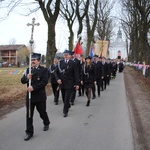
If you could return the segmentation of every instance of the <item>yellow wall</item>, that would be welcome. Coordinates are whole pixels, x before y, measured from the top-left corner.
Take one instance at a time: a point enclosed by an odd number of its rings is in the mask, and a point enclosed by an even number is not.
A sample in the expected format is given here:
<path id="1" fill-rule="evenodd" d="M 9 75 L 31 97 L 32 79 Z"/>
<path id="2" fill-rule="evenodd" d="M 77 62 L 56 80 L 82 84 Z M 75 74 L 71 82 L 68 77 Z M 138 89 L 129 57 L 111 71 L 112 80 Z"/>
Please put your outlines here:
<path id="1" fill-rule="evenodd" d="M 108 48 L 109 41 L 99 40 L 97 42 L 96 40 L 95 47 L 95 54 L 99 56 L 101 55 L 102 52 L 102 56 L 103 56 L 107 58 L 109 57 Z"/>

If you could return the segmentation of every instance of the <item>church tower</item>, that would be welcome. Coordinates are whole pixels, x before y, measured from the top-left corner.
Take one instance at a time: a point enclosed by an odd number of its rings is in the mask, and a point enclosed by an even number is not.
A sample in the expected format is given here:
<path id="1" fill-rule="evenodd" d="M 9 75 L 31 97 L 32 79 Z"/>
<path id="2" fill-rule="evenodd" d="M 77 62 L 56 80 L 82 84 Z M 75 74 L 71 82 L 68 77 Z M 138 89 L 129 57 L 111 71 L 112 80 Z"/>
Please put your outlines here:
<path id="1" fill-rule="evenodd" d="M 112 42 L 110 42 L 109 50 L 110 54 L 110 58 L 114 59 L 118 58 L 119 59 L 126 59 L 127 58 L 126 45 L 126 44 L 122 37 L 122 33 L 120 27 L 119 30 L 118 29 L 116 40 Z"/>
<path id="2" fill-rule="evenodd" d="M 120 27 L 117 34 L 117 39 L 122 39 L 122 33 L 120 29 Z"/>

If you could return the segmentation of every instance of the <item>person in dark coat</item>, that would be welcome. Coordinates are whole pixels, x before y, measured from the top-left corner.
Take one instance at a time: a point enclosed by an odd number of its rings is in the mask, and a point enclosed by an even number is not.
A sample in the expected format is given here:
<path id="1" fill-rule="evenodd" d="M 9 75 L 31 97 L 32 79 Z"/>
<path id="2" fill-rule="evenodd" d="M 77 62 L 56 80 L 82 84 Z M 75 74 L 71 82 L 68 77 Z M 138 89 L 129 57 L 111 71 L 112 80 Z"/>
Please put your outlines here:
<path id="1" fill-rule="evenodd" d="M 64 54 L 64 59 L 59 61 L 58 64 L 57 71 L 56 69 L 55 76 L 57 81 L 60 86 L 62 95 L 62 100 L 63 98 L 64 105 L 63 109 L 64 117 L 67 117 L 68 115 L 69 110 L 70 106 L 70 100 L 71 94 L 74 89 L 74 87 L 77 91 L 79 88 L 79 76 L 76 64 L 75 62 L 71 60 L 71 52 L 69 50 L 65 50 L 63 54 Z"/>
<path id="2" fill-rule="evenodd" d="M 76 54 L 73 53 L 75 52 L 71 52 L 72 57 L 72 61 L 74 61 L 76 63 L 78 76 L 79 76 L 79 83 L 80 81 L 80 71 L 81 69 L 80 60 L 78 59 Z M 71 98 L 70 96 L 70 101 L 71 105 L 74 105 L 74 103 L 76 96 L 76 91 L 75 87 L 72 91 Z"/>
<path id="3" fill-rule="evenodd" d="M 124 67 L 123 61 L 121 59 L 118 65 L 119 70 L 119 74 L 120 73 L 123 71 Z"/>
<path id="4" fill-rule="evenodd" d="M 90 104 L 91 95 L 91 91 L 93 87 L 93 85 L 97 84 L 96 83 L 96 72 L 95 67 L 91 60 L 91 58 L 92 57 L 88 56 L 84 59 L 86 60 L 84 65 L 82 69 L 81 81 L 81 85 L 82 83 L 85 89 L 85 93 L 87 97 L 87 102 L 86 106 L 89 106 Z"/>
<path id="5" fill-rule="evenodd" d="M 103 80 L 102 80 L 101 84 L 102 92 L 105 88 L 106 90 L 107 81 L 108 67 L 106 60 L 106 58 L 104 57 L 102 57 L 102 68 L 104 72 Z"/>
<path id="6" fill-rule="evenodd" d="M 85 59 L 82 54 L 80 57 L 80 63 L 79 76 L 79 82 L 80 80 L 79 84 L 78 97 L 83 96 L 84 96 L 84 87 L 81 83 L 81 73 L 83 66 L 85 62 Z"/>
<path id="7" fill-rule="evenodd" d="M 112 66 L 111 59 L 109 57 L 107 60 L 107 67 L 108 65 L 107 72 L 107 76 L 106 81 L 108 86 L 110 83 L 110 81 L 112 73 Z"/>
<path id="8" fill-rule="evenodd" d="M 26 103 L 26 135 L 24 139 L 26 141 L 30 139 L 33 135 L 34 134 L 33 119 L 34 110 L 35 106 L 36 108 L 39 113 L 41 118 L 42 118 L 44 126 L 43 131 L 47 131 L 49 129 L 49 125 L 50 123 L 48 115 L 46 111 L 46 99 L 47 99 L 46 95 L 45 86 L 47 85 L 48 81 L 48 70 L 42 66 L 40 66 L 40 62 L 41 54 L 35 53 L 33 53 L 31 58 L 32 68 L 31 74 L 29 74 L 29 69 L 28 67 L 21 80 L 22 84 L 27 84 L 27 88 Z M 30 108 L 29 106 L 29 92 L 31 92 L 31 99 Z M 29 79 L 31 79 L 31 86 L 29 86 Z M 30 117 L 29 114 L 29 107 L 31 111 Z"/>
<path id="9" fill-rule="evenodd" d="M 104 71 L 102 65 L 102 64 L 99 60 L 99 59 L 98 55 L 94 55 L 96 56 L 93 56 L 95 60 L 94 62 L 96 71 L 96 75 L 97 89 L 98 97 L 100 97 L 100 91 L 101 83 L 104 77 Z"/>
<path id="10" fill-rule="evenodd" d="M 96 66 L 97 68 L 98 56 L 99 55 L 95 55 L 92 57 L 92 61 L 95 67 L 95 68 L 97 72 Z M 96 85 L 93 85 L 92 90 L 92 95 L 93 95 L 92 99 L 95 99 L 96 97 Z"/>
<path id="11" fill-rule="evenodd" d="M 60 90 L 59 85 L 57 82 L 54 74 L 55 70 L 56 69 L 58 64 L 59 58 L 57 55 L 54 59 L 54 63 L 53 64 L 49 66 L 48 71 L 49 71 L 50 81 L 52 88 L 54 96 L 54 101 L 55 105 L 58 105 L 59 93 Z"/>
<path id="12" fill-rule="evenodd" d="M 114 59 L 112 63 L 112 79 L 115 79 L 116 77 L 118 67 L 117 63 L 118 62 Z"/>

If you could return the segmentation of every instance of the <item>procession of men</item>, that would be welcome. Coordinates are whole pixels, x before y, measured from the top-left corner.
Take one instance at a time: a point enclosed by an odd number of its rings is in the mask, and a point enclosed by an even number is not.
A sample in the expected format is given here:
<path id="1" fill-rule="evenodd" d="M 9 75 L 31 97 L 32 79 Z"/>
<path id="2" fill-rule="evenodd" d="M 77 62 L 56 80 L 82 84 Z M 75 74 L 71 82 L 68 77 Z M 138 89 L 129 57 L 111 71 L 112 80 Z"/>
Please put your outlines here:
<path id="1" fill-rule="evenodd" d="M 61 58 L 57 56 L 54 59 L 54 64 L 50 65 L 48 69 L 49 73 L 50 80 L 49 80 L 52 86 L 53 93 L 54 97 L 54 101 L 55 105 L 58 105 L 61 98 L 60 97 L 60 92 L 62 95 L 62 100 L 64 104 L 63 113 L 65 118 L 66 117 L 68 116 L 69 109 L 76 103 L 76 96 L 80 97 L 85 95 L 89 95 L 91 96 L 86 98 L 93 99 L 93 101 L 96 97 L 100 97 L 102 91 L 106 90 L 108 85 L 110 85 L 110 80 L 116 78 L 116 74 L 118 69 L 118 60 L 116 59 L 110 60 L 112 59 L 108 58 L 107 59 L 104 57 L 100 58 L 97 54 L 92 57 L 89 56 L 85 57 L 82 55 L 78 55 L 74 54 L 74 52 L 67 50 L 66 49 L 63 53 L 63 57 Z M 86 60 L 89 59 L 94 67 L 93 74 L 89 75 L 90 74 L 85 68 Z M 83 81 L 86 76 L 87 80 L 91 80 L 91 84 L 90 86 L 91 90 L 87 91 L 85 90 L 85 86 Z M 85 105 L 89 107 L 89 104 Z M 55 89 L 54 86 L 54 81 L 55 83 Z M 92 76 L 94 77 L 89 77 Z"/>
<path id="2" fill-rule="evenodd" d="M 64 50 L 62 59 L 55 55 L 55 57 L 52 65 L 47 68 L 40 65 L 41 58 L 41 54 L 33 53 L 31 57 L 31 74 L 28 67 L 20 81 L 24 84 L 27 84 L 26 107 L 26 131 L 25 129 L 26 135 L 24 139 L 26 142 L 32 137 L 34 133 L 33 120 L 34 108 L 36 107 L 44 124 L 43 131 L 49 130 L 49 126 L 50 122 L 46 109 L 46 94 L 45 87 L 50 81 L 54 97 L 54 102 L 57 106 L 62 97 L 63 104 L 63 116 L 68 118 L 69 110 L 76 102 L 76 95 L 78 94 L 79 97 L 84 95 L 87 97 L 86 106 L 89 107 L 92 99 L 94 100 L 96 97 L 100 98 L 102 91 L 106 90 L 109 85 L 111 79 L 115 79 L 118 68 L 118 66 L 122 68 L 119 68 L 119 72 L 123 71 L 123 65 L 117 63 L 117 60 L 111 60 L 104 57 L 101 58 L 97 55 L 84 57 L 83 55 L 77 55 L 73 52 L 68 50 Z M 28 97 L 31 92 L 31 98 Z M 61 92 L 61 97 L 59 96 Z M 31 84 L 30 82 L 31 79 Z"/>

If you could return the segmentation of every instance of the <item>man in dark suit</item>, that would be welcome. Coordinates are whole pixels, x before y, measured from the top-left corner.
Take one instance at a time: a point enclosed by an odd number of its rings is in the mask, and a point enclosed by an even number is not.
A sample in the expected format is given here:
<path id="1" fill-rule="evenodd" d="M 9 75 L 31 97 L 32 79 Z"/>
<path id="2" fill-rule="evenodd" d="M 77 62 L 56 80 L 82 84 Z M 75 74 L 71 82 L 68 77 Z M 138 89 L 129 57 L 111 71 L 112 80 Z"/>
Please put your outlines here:
<path id="1" fill-rule="evenodd" d="M 33 135 L 34 134 L 33 119 L 34 110 L 35 106 L 36 108 L 39 113 L 41 118 L 42 118 L 44 126 L 43 129 L 43 131 L 47 131 L 49 128 L 50 121 L 49 120 L 48 115 L 46 111 L 46 98 L 47 100 L 45 89 L 46 84 L 47 86 L 48 80 L 48 70 L 42 66 L 40 66 L 40 62 L 41 54 L 35 53 L 33 53 L 31 58 L 32 68 L 31 74 L 29 74 L 29 69 L 28 67 L 21 80 L 22 84 L 27 84 L 27 88 L 26 103 L 26 135 L 24 139 L 26 141 L 30 139 Z M 31 92 L 31 103 L 29 103 L 29 92 Z M 31 79 L 31 84 L 29 87 L 29 79 Z M 30 114 L 29 116 L 29 112 L 30 110 Z M 30 104 L 30 108 L 29 106 Z"/>
<path id="2" fill-rule="evenodd" d="M 106 60 L 106 58 L 104 57 L 102 57 L 102 67 L 104 72 L 104 76 L 101 84 L 102 90 L 102 92 L 105 88 L 106 90 L 107 81 L 108 67 Z"/>
<path id="3" fill-rule="evenodd" d="M 69 50 L 65 50 L 63 54 L 64 54 L 64 59 L 58 62 L 58 66 L 56 71 L 55 74 L 56 79 L 61 88 L 63 103 L 64 101 L 63 114 L 64 112 L 64 117 L 66 117 L 68 116 L 68 112 L 70 107 L 70 99 L 72 91 L 75 88 L 77 91 L 79 88 L 79 76 L 76 64 L 75 62 L 71 60 L 71 52 Z"/>
<path id="4" fill-rule="evenodd" d="M 55 62 L 51 65 L 49 67 L 48 72 L 49 70 L 50 81 L 52 88 L 54 96 L 54 101 L 55 105 L 58 105 L 59 93 L 60 89 L 59 91 L 59 85 L 56 80 L 54 73 L 56 68 L 57 68 L 58 64 L 59 58 L 58 56 L 55 56 L 54 61 Z"/>
<path id="5" fill-rule="evenodd" d="M 80 60 L 75 57 L 77 57 L 75 53 L 74 55 L 74 52 L 71 52 L 72 58 L 72 60 L 76 63 L 77 69 L 77 71 L 79 75 L 79 81 L 80 79 L 80 75 L 81 69 Z M 72 91 L 72 93 L 70 99 L 71 105 L 74 105 L 74 103 L 76 96 L 76 90 L 75 87 Z"/>
<path id="6" fill-rule="evenodd" d="M 93 58 L 93 62 L 96 72 L 97 75 L 97 65 L 99 60 L 97 59 L 99 59 L 98 56 L 99 55 L 94 55 Z M 95 99 L 96 97 L 96 87 L 95 86 L 97 85 L 93 84 L 92 91 L 92 95 L 93 95 L 92 99 Z M 99 88 L 98 86 L 98 90 L 99 92 Z M 98 94 L 99 96 L 99 93 Z"/>
<path id="7" fill-rule="evenodd" d="M 97 89 L 98 97 L 100 97 L 100 91 L 101 83 L 104 77 L 104 70 L 102 66 L 102 64 L 99 60 L 99 59 L 98 55 L 94 55 L 93 58 L 94 58 L 94 62 L 93 62 L 95 66 L 96 71 L 96 75 Z"/>
<path id="8" fill-rule="evenodd" d="M 107 73 L 107 80 L 106 78 L 107 82 L 106 80 L 108 86 L 110 83 L 111 76 L 112 70 L 112 66 L 111 59 L 109 57 L 107 60 L 107 68 L 108 66 Z"/>
<path id="9" fill-rule="evenodd" d="M 81 82 L 81 75 L 83 66 L 85 62 L 85 57 L 84 59 L 83 55 L 80 55 L 79 62 L 80 60 L 79 74 L 79 84 L 78 97 L 85 95 L 84 94 L 84 88 L 83 84 L 81 84 L 80 80 Z"/>

